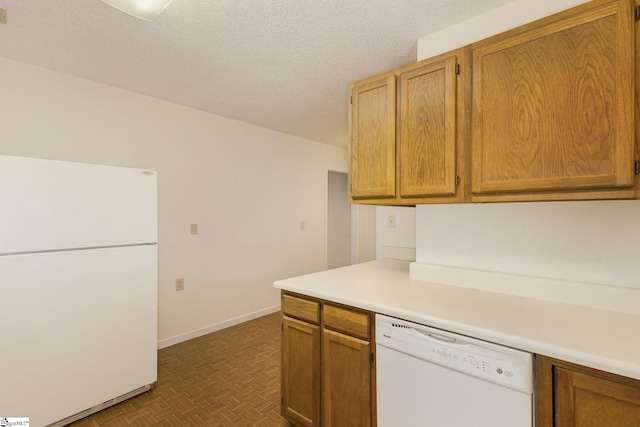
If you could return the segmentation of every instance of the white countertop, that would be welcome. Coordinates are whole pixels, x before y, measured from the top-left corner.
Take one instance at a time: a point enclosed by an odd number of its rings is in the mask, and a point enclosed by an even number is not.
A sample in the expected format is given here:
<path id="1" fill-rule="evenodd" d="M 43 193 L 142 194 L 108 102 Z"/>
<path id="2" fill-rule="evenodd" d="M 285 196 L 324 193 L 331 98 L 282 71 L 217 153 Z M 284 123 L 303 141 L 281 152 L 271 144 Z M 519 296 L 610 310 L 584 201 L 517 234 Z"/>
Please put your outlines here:
<path id="1" fill-rule="evenodd" d="M 370 262 L 277 281 L 273 284 L 277 288 L 336 302 L 388 315 L 539 354 L 556 358 L 633 378 L 640 379 L 640 316 L 498 293 L 409 279 L 409 262 L 384 260 Z"/>

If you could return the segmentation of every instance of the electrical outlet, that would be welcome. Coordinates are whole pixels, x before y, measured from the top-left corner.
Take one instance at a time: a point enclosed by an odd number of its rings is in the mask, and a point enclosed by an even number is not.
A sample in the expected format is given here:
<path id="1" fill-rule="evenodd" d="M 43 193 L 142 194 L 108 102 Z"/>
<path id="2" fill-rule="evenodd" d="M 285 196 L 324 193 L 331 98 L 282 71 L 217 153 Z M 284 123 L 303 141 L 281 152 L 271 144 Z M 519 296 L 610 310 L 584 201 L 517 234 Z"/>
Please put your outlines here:
<path id="1" fill-rule="evenodd" d="M 184 278 L 180 278 L 176 279 L 176 291 L 180 291 L 184 290 Z"/>
<path id="2" fill-rule="evenodd" d="M 299 224 L 300 230 L 305 230 L 305 221 L 300 221 L 300 226 Z"/>
<path id="3" fill-rule="evenodd" d="M 388 228 L 396 228 L 396 218 L 394 215 L 390 215 L 388 218 Z"/>
<path id="4" fill-rule="evenodd" d="M 195 235 L 198 234 L 198 225 L 196 224 L 191 224 L 190 229 L 190 233 L 191 235 Z"/>

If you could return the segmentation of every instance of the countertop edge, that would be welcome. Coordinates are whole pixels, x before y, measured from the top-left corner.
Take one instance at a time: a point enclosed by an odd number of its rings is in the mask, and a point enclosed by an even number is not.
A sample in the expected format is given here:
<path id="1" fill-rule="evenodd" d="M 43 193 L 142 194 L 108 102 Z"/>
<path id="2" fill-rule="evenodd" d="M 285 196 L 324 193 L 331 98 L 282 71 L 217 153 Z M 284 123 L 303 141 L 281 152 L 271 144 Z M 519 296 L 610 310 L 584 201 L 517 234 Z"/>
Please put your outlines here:
<path id="1" fill-rule="evenodd" d="M 376 301 L 383 298 L 385 292 L 395 292 L 385 287 L 412 286 L 424 286 L 427 290 L 430 286 L 442 293 L 451 293 L 458 297 L 466 295 L 473 297 L 480 295 L 487 301 L 495 300 L 502 304 L 506 301 L 515 301 L 522 306 L 529 304 L 539 310 L 547 310 L 549 315 L 564 309 L 576 315 L 585 316 L 600 316 L 596 321 L 602 323 L 608 317 L 616 318 L 617 323 L 621 323 L 620 318 L 634 321 L 629 330 L 634 330 L 633 323 L 640 327 L 640 316 L 605 311 L 490 292 L 474 290 L 450 285 L 434 284 L 412 280 L 408 278 L 408 263 L 382 263 L 374 261 L 372 262 L 276 281 L 274 287 L 283 290 L 338 303 L 419 323 L 483 340 L 597 369 L 627 377 L 640 380 L 640 354 L 637 360 L 628 361 L 614 356 L 615 349 L 605 349 L 597 354 L 585 350 L 584 342 L 589 339 L 588 333 L 574 326 L 575 331 L 564 324 L 565 333 L 570 336 L 566 345 L 560 345 L 552 339 L 546 340 L 535 337 L 535 333 L 528 334 L 524 331 L 519 334 L 512 331 L 501 330 L 487 326 L 502 315 L 500 305 L 496 304 L 495 312 L 474 322 L 472 316 L 464 319 L 454 313 L 449 316 L 439 315 L 411 308 L 409 303 L 405 304 L 400 297 L 387 304 Z M 367 296 L 352 290 L 357 286 L 363 289 L 366 285 L 371 287 L 371 293 Z M 535 331 L 539 336 L 545 332 Z M 607 325 L 601 325 L 605 331 Z M 407 270 L 403 272 L 404 264 Z"/>

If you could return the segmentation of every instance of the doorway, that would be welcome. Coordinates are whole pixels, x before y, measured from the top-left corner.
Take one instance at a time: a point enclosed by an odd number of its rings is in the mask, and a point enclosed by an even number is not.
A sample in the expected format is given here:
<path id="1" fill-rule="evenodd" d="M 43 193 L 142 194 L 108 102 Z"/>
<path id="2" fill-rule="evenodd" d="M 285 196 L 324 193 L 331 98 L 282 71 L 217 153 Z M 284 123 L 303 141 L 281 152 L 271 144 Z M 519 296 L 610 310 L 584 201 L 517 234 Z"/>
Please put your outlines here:
<path id="1" fill-rule="evenodd" d="M 328 199 L 327 232 L 327 269 L 336 268 L 351 265 L 351 207 L 348 202 L 348 182 L 347 173 L 328 171 Z"/>
<path id="2" fill-rule="evenodd" d="M 376 259 L 376 207 L 372 205 L 348 204 L 348 174 L 342 172 L 328 171 L 327 232 L 327 250 L 326 263 L 327 269 L 336 268 L 363 262 L 371 261 Z"/>

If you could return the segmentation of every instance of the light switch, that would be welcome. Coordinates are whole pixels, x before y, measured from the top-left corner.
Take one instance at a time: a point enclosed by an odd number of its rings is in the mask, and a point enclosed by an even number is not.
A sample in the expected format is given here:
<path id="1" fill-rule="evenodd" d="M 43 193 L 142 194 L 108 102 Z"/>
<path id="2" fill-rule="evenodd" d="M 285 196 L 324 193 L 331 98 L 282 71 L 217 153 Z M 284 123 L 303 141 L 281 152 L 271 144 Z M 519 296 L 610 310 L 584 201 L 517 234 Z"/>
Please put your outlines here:
<path id="1" fill-rule="evenodd" d="M 300 230 L 304 230 L 305 228 L 305 221 L 300 221 Z"/>
<path id="2" fill-rule="evenodd" d="M 198 234 L 198 225 L 196 224 L 191 224 L 190 229 L 190 234 L 194 235 Z"/>

